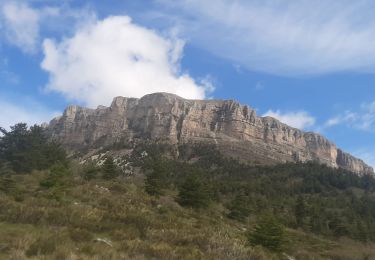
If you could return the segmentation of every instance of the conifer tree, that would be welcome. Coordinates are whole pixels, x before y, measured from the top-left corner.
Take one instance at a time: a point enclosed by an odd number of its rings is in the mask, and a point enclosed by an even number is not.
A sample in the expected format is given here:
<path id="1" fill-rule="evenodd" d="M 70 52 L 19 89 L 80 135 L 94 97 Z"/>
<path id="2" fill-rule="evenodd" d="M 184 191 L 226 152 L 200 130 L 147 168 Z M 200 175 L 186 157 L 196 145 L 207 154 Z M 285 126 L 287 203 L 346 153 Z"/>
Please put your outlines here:
<path id="1" fill-rule="evenodd" d="M 61 148 L 59 144 L 48 139 L 43 128 L 36 125 L 28 128 L 27 124 L 20 123 L 10 127 L 10 132 L 0 127 L 0 132 L 2 136 L 0 134 L 0 161 L 4 161 L 10 163 L 11 169 L 18 173 L 28 173 L 34 170 L 42 170 L 47 169 L 57 162 L 60 162 L 66 165 L 67 161 L 65 151 Z"/>
<path id="2" fill-rule="evenodd" d="M 109 180 L 116 178 L 119 174 L 117 167 L 112 157 L 107 157 L 107 158 L 102 167 L 102 175 L 104 179 Z"/>
<path id="3" fill-rule="evenodd" d="M 204 208 L 208 207 L 210 200 L 209 192 L 206 184 L 195 174 L 190 174 L 186 179 L 179 189 L 178 200 L 179 204 L 183 206 L 195 208 Z"/>
<path id="4" fill-rule="evenodd" d="M 364 224 L 360 222 L 357 222 L 356 225 L 356 229 L 355 238 L 363 242 L 367 242 L 368 240 L 368 231 L 366 229 Z"/>
<path id="5" fill-rule="evenodd" d="M 346 235 L 348 231 L 346 226 L 342 218 L 339 217 L 341 216 L 336 215 L 330 220 L 329 225 L 329 227 L 333 233 L 336 237 L 340 237 Z"/>
<path id="6" fill-rule="evenodd" d="M 264 216 L 258 223 L 255 227 L 254 231 L 249 234 L 249 242 L 253 245 L 260 245 L 273 251 L 280 251 L 282 248 L 284 237 L 284 228 L 276 219 L 271 216 Z"/>
<path id="7" fill-rule="evenodd" d="M 298 196 L 295 207 L 295 215 L 298 228 L 299 227 L 303 226 L 304 219 L 306 214 L 306 209 L 304 200 L 302 196 Z"/>
<path id="8" fill-rule="evenodd" d="M 230 211 L 228 215 L 229 218 L 241 221 L 244 221 L 247 216 L 248 218 L 249 212 L 250 214 L 250 209 L 248 205 L 248 201 L 246 196 L 245 195 L 241 193 L 242 194 L 238 194 L 231 202 L 228 206 L 228 208 Z"/>
<path id="9" fill-rule="evenodd" d="M 40 186 L 41 186 L 45 188 L 60 187 L 64 186 L 65 182 L 65 177 L 69 176 L 69 171 L 66 167 L 66 166 L 59 162 L 56 162 L 50 169 L 48 174 L 45 179 L 44 179 L 40 182 Z"/>
<path id="10" fill-rule="evenodd" d="M 148 194 L 156 196 L 159 196 L 164 194 L 163 189 L 167 188 L 167 170 L 162 160 L 157 160 L 159 161 L 155 162 L 152 168 L 152 172 L 146 176 L 145 185 L 145 190 Z"/>
<path id="11" fill-rule="evenodd" d="M 98 170 L 100 170 L 93 164 L 89 164 L 84 168 L 81 176 L 84 180 L 89 181 L 96 178 L 98 174 Z"/>

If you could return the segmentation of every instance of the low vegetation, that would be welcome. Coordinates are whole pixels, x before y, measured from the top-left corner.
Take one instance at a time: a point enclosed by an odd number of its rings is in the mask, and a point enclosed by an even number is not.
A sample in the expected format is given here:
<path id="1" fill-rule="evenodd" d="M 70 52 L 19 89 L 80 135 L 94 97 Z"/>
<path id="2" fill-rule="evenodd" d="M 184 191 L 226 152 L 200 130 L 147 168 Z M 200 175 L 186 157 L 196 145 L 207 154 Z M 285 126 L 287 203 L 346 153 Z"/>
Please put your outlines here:
<path id="1" fill-rule="evenodd" d="M 132 168 L 132 174 L 125 174 L 116 157 L 119 151 L 105 153 L 105 161 L 86 160 L 84 165 L 73 159 L 68 160 L 59 145 L 46 139 L 42 128 L 29 128 L 22 124 L 14 127 L 0 138 L 0 259 L 293 259 L 355 259 L 375 259 L 375 180 L 369 176 L 360 177 L 345 171 L 333 169 L 313 163 L 266 166 L 246 165 L 233 159 L 223 158 L 214 147 L 195 145 L 176 147 L 163 144 L 140 143 L 133 145 L 131 154 L 123 158 Z M 177 148 L 180 156 L 174 157 Z"/>

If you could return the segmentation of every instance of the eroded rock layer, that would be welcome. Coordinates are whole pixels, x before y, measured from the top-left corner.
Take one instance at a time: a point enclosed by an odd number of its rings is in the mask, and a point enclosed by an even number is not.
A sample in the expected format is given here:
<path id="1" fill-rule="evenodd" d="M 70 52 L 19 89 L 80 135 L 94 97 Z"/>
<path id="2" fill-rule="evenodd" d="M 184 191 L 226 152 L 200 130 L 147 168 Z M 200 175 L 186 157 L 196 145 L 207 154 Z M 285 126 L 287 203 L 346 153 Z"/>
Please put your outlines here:
<path id="1" fill-rule="evenodd" d="M 335 168 L 340 167 L 361 174 L 374 174 L 373 169 L 360 160 L 340 150 L 331 142 L 321 135 L 293 128 L 271 117 L 258 117 L 254 109 L 232 100 L 187 100 L 172 94 L 164 93 L 154 93 L 138 99 L 134 98 L 115 97 L 110 107 L 100 106 L 96 109 L 90 109 L 77 106 L 71 106 L 66 109 L 61 117 L 53 119 L 48 126 L 48 130 L 51 136 L 59 140 L 69 149 L 79 149 L 110 145 L 121 140 L 126 142 L 138 138 L 167 141 L 173 144 L 204 142 L 217 145 L 220 150 L 226 154 L 244 160 L 262 163 L 271 163 L 295 161 L 305 162 L 314 160 Z"/>

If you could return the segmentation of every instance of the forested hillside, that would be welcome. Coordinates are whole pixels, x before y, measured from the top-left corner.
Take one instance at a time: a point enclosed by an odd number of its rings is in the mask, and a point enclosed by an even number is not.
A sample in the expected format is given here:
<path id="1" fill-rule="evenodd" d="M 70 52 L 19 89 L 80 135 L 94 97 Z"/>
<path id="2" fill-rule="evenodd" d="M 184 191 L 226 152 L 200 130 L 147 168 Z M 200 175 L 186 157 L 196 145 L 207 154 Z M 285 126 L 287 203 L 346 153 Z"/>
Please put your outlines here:
<path id="1" fill-rule="evenodd" d="M 271 166 L 247 165 L 221 155 L 214 146 L 200 145 L 187 145 L 176 147 L 166 144 L 145 141 L 131 144 L 117 144 L 111 147 L 106 147 L 83 160 L 79 154 L 68 159 L 60 145 L 46 138 L 43 128 L 36 126 L 29 128 L 24 124 L 17 124 L 8 131 L 3 130 L 0 139 L 0 259 L 103 259 L 289 259 L 375 259 L 375 179 L 368 174 L 362 177 L 343 170 L 337 170 L 314 163 L 300 164 L 283 164 Z"/>

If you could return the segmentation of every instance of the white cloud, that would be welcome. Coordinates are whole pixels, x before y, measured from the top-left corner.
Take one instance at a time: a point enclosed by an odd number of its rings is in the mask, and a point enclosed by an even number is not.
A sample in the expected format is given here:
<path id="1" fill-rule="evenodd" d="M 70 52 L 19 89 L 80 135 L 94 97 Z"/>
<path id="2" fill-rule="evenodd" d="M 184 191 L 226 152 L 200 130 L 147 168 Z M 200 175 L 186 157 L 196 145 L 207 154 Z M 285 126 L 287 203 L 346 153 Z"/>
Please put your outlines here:
<path id="1" fill-rule="evenodd" d="M 218 0 L 214 1 L 186 0 L 177 1 L 171 0 L 157 0 L 165 6 L 164 16 L 159 16 L 179 25 L 193 43 L 212 52 L 217 55 L 232 60 L 253 70 L 282 75 L 294 75 L 327 73 L 339 71 L 348 71 L 375 72 L 375 49 L 372 45 L 375 41 L 375 19 L 373 15 L 375 8 L 371 0 L 356 1 L 346 0 L 293 0 L 289 1 L 267 0 Z"/>
<path id="2" fill-rule="evenodd" d="M 339 125 L 345 125 L 349 127 L 366 131 L 375 131 L 375 101 L 370 103 L 363 103 L 360 108 L 358 112 L 349 111 L 349 110 L 344 113 L 331 118 L 324 124 L 324 128 L 327 128 Z"/>
<path id="3" fill-rule="evenodd" d="M 359 121 L 358 119 L 356 125 L 356 126 L 362 130 L 375 131 L 375 101 L 371 103 L 363 103 L 361 107 L 362 113 L 358 114 Z"/>
<path id="4" fill-rule="evenodd" d="M 279 110 L 275 111 L 271 110 L 269 110 L 262 116 L 268 116 L 273 117 L 277 119 L 286 124 L 299 129 L 305 129 L 314 126 L 316 119 L 306 112 L 304 111 L 289 112 L 283 113 Z"/>
<path id="5" fill-rule="evenodd" d="M 264 90 L 265 89 L 265 85 L 262 81 L 258 81 L 255 86 L 255 90 L 260 91 L 260 90 Z"/>
<path id="6" fill-rule="evenodd" d="M 17 123 L 23 122 L 29 125 L 40 124 L 45 122 L 49 122 L 49 120 L 58 114 L 47 109 L 34 102 L 26 102 L 24 107 L 17 103 L 12 103 L 4 100 L 0 100 L 0 108 L 1 106 L 0 115 L 0 127 L 7 129 L 11 126 Z"/>
<path id="7" fill-rule="evenodd" d="M 347 110 L 344 114 L 333 117 L 328 120 L 327 121 L 324 125 L 323 128 L 331 127 L 345 123 L 351 124 L 357 121 L 358 119 L 358 115 L 355 113 L 348 111 Z"/>
<path id="8" fill-rule="evenodd" d="M 12 85 L 16 85 L 20 83 L 20 79 L 18 75 L 15 73 L 9 70 L 8 63 L 8 59 L 5 58 L 1 59 L 0 57 L 0 83 L 1 81 L 4 85 L 8 84 Z"/>
<path id="9" fill-rule="evenodd" d="M 39 36 L 39 24 L 40 16 L 37 10 L 31 9 L 26 3 L 16 2 L 6 2 L 4 5 L 0 6 L 1 10 L 2 25 L 5 36 L 8 41 L 21 49 L 26 52 L 34 52 L 36 49 Z"/>
<path id="10" fill-rule="evenodd" d="M 18 0 L 14 1 L 6 0 L 2 1 L 0 0 L 0 35 L 6 43 L 13 45 L 19 48 L 24 52 L 30 54 L 36 53 L 41 48 L 41 34 L 48 32 L 59 33 L 74 30 L 76 26 L 91 19 L 95 16 L 91 10 L 85 7 L 80 9 L 72 9 L 69 5 L 61 4 L 57 7 L 52 4 L 56 4 L 51 1 L 51 2 L 38 8 L 33 6 L 33 1 L 27 1 L 29 2 Z"/>
<path id="11" fill-rule="evenodd" d="M 151 92 L 171 92 L 186 98 L 204 98 L 207 91 L 212 90 L 212 86 L 207 82 L 203 81 L 198 83 L 186 73 L 181 72 L 179 64 L 183 49 L 183 41 L 175 37 L 163 37 L 154 31 L 134 24 L 128 16 L 118 16 L 89 22 L 78 29 L 73 37 L 67 38 L 60 42 L 49 39 L 44 40 L 44 59 L 41 65 L 43 69 L 49 73 L 49 82 L 46 89 L 59 92 L 69 99 L 82 102 L 92 107 L 101 104 L 108 104 L 114 96 L 125 96 L 140 97 Z"/>

